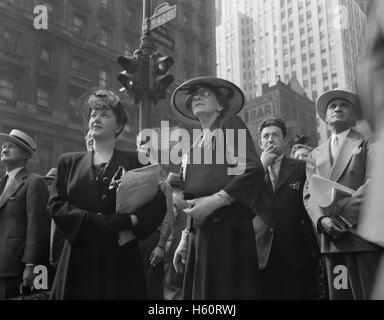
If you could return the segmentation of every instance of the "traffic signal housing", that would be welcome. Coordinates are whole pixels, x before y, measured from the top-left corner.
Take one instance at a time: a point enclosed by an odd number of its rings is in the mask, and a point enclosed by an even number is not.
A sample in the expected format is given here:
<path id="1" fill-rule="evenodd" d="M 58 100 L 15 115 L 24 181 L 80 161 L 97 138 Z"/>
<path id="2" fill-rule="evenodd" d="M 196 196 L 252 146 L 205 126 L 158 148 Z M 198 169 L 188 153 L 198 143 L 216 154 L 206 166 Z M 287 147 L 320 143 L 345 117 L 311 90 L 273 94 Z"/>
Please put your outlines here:
<path id="1" fill-rule="evenodd" d="M 173 83 L 174 77 L 169 73 L 169 69 L 173 66 L 174 62 L 174 58 L 170 56 L 162 56 L 159 52 L 155 52 L 150 58 L 150 80 L 149 87 L 150 91 L 151 99 L 156 106 L 158 101 L 162 99 L 166 99 L 166 95 L 168 87 Z"/>
<path id="2" fill-rule="evenodd" d="M 141 99 L 143 93 L 144 85 L 144 57 L 136 53 L 132 56 L 119 56 L 117 61 L 124 71 L 120 73 L 117 77 L 118 81 L 124 86 L 119 91 L 125 91 L 129 95 L 133 97 L 136 105 L 138 104 Z"/>

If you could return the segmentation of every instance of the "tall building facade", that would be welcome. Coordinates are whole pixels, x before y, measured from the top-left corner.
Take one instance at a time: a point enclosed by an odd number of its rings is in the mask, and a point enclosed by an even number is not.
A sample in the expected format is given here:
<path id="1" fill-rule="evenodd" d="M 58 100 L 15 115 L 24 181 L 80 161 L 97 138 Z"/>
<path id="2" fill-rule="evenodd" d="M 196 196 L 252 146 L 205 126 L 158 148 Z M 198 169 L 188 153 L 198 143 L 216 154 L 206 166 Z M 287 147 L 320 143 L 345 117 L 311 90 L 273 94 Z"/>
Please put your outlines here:
<path id="1" fill-rule="evenodd" d="M 8 132 L 15 127 L 25 131 L 35 138 L 39 145 L 40 162 L 30 168 L 42 174 L 55 165 L 60 154 L 66 152 L 84 150 L 85 125 L 78 108 L 78 99 L 91 87 L 107 87 L 117 91 L 120 86 L 116 79 L 117 74 L 122 71 L 116 61 L 119 55 L 132 55 L 135 50 L 139 48 L 142 25 L 142 0 L 0 0 L 0 132 Z M 169 55 L 175 57 L 175 64 L 170 71 L 176 79 L 170 90 L 183 81 L 194 76 L 210 74 L 215 75 L 215 10 L 213 1 L 169 1 L 169 5 L 177 4 L 178 14 L 176 19 L 153 32 L 157 49 L 164 55 Z M 120 147 L 124 149 L 135 149 L 139 123 L 139 108 L 132 103 L 132 99 L 121 96 L 122 100 L 129 106 L 129 121 L 119 142 Z M 160 127 L 160 120 L 168 120 L 171 127 L 182 127 L 186 126 L 169 109 L 169 97 L 153 108 L 152 121 L 153 127 Z M 48 10 L 48 30 L 34 28 L 34 21 L 37 16 L 34 11 L 37 5 L 45 5 Z M 152 10 L 163 1 L 152 0 Z"/>
<path id="2" fill-rule="evenodd" d="M 265 83 L 262 87 L 262 95 L 247 102 L 243 112 L 244 120 L 251 134 L 255 144 L 257 146 L 260 139 L 260 134 L 258 129 L 261 122 L 271 117 L 275 117 L 284 119 L 287 129 L 287 139 L 291 140 L 297 136 L 306 136 L 310 138 L 310 144 L 315 147 L 318 143 L 318 137 L 316 127 L 316 114 L 314 102 L 305 95 L 303 89 L 294 77 L 288 84 L 278 81 L 273 87 Z"/>
<path id="3" fill-rule="evenodd" d="M 362 55 L 366 39 L 366 14 L 360 5 L 359 1 L 353 0 L 241 0 L 221 0 L 221 24 L 216 28 L 217 42 L 217 65 L 218 75 L 232 80 L 242 87 L 248 99 L 252 99 L 261 94 L 263 83 L 275 84 L 278 78 L 287 83 L 291 77 L 296 78 L 302 85 L 308 97 L 314 101 L 324 92 L 332 88 L 341 87 L 356 90 L 357 70 L 359 61 Z M 325 141 L 329 135 L 324 124 L 318 121 L 318 134 L 319 142 Z"/>

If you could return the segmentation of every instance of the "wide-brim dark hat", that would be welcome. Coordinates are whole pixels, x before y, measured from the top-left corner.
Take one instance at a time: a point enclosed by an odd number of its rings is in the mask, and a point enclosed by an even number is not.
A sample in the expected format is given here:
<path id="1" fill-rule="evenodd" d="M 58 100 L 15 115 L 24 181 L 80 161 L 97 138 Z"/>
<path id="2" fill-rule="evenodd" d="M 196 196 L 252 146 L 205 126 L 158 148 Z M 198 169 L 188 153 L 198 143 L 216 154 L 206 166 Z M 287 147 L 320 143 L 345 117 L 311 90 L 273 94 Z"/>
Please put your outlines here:
<path id="1" fill-rule="evenodd" d="M 353 107 L 355 111 L 356 119 L 354 120 L 360 120 L 363 118 L 360 101 L 359 97 L 353 92 L 349 90 L 340 88 L 336 88 L 326 92 L 318 98 L 316 105 L 318 116 L 326 123 L 326 115 L 328 106 L 330 102 L 336 99 L 343 99 L 349 101 Z"/>
<path id="2" fill-rule="evenodd" d="M 0 145 L 1 145 L 6 141 L 10 141 L 16 144 L 24 150 L 30 153 L 30 158 L 28 161 L 31 163 L 37 163 L 39 159 L 37 153 L 37 144 L 35 140 L 31 137 L 22 131 L 15 129 L 13 129 L 9 134 L 1 133 L 0 134 Z"/>
<path id="3" fill-rule="evenodd" d="M 193 114 L 191 109 L 187 105 L 187 99 L 190 94 L 194 92 L 200 87 L 205 87 L 221 93 L 229 102 L 229 109 L 225 110 L 225 116 L 228 117 L 238 114 L 242 109 L 244 105 L 245 99 L 244 95 L 241 89 L 231 82 L 220 78 L 204 76 L 191 79 L 185 82 L 176 88 L 171 98 L 171 105 L 175 113 L 184 120 L 186 120 L 190 122 L 199 123 L 199 121 Z"/>

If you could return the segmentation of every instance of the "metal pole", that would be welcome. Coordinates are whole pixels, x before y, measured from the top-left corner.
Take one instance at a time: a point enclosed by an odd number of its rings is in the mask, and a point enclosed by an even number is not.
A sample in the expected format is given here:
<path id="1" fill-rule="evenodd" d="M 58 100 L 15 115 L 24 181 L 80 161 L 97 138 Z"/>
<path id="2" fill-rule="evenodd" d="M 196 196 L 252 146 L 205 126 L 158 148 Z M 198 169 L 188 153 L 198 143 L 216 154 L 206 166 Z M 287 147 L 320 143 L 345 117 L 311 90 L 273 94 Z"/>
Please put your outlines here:
<path id="1" fill-rule="evenodd" d="M 151 1 L 152 0 L 143 0 L 143 27 L 140 50 L 144 60 L 143 81 L 143 89 L 140 106 L 139 119 L 139 130 L 147 128 L 151 128 L 151 113 L 152 103 L 150 98 L 149 87 L 149 63 L 150 57 L 153 53 L 155 49 L 154 43 L 151 37 L 150 32 Z"/>

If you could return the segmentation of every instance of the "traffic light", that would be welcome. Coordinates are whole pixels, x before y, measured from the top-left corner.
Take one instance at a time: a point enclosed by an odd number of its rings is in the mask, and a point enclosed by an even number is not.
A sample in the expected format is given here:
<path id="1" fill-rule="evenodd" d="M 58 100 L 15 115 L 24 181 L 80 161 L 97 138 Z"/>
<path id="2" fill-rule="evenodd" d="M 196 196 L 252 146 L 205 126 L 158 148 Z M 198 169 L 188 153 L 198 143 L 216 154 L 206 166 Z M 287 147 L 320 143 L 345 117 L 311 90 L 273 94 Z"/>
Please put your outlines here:
<path id="1" fill-rule="evenodd" d="M 138 104 L 141 98 L 143 92 L 144 80 L 144 57 L 139 54 L 135 52 L 134 56 L 122 56 L 118 57 L 117 61 L 124 70 L 117 77 L 118 81 L 125 87 L 119 90 L 124 91 L 135 99 L 135 104 Z"/>
<path id="2" fill-rule="evenodd" d="M 166 91 L 171 84 L 174 80 L 174 77 L 170 74 L 168 72 L 170 68 L 174 63 L 174 58 L 170 56 L 162 56 L 158 51 L 150 57 L 150 83 L 149 87 L 150 91 L 151 99 L 155 105 L 161 99 L 166 99 Z"/>

